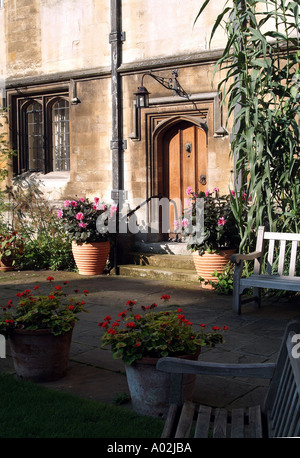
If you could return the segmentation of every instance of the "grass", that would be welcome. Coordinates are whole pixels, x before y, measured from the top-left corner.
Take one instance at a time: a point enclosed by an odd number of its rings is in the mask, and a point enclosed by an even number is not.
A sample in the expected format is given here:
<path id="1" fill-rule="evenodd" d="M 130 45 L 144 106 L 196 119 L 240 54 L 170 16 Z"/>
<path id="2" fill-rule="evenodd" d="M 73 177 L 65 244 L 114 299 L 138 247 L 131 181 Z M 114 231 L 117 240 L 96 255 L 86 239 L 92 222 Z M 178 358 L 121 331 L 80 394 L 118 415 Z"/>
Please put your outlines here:
<path id="1" fill-rule="evenodd" d="M 0 414 L 0 438 L 160 438 L 163 426 L 163 420 L 139 415 L 129 409 L 99 402 L 80 398 L 39 386 L 33 383 L 15 379 L 12 375 L 1 373 L 0 378 L 1 405 Z"/>

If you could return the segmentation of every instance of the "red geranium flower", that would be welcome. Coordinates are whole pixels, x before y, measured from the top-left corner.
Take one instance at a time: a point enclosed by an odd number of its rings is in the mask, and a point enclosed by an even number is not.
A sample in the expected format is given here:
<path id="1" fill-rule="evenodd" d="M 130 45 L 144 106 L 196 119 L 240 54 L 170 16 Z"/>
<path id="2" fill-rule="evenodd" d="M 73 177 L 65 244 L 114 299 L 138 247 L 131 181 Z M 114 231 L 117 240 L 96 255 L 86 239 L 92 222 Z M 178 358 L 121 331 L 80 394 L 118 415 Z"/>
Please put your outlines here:
<path id="1" fill-rule="evenodd" d="M 127 322 L 125 326 L 133 328 L 135 327 L 135 323 L 133 322 L 128 322 L 128 324 Z"/>

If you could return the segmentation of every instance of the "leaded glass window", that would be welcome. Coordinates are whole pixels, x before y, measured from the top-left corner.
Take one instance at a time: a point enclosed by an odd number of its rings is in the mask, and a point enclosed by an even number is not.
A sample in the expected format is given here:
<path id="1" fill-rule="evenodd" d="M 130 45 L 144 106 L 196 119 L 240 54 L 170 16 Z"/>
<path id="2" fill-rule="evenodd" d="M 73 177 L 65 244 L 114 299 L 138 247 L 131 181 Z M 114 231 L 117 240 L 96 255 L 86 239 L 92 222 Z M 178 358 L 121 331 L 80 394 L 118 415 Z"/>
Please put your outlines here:
<path id="1" fill-rule="evenodd" d="M 27 156 L 27 166 L 28 170 L 33 171 L 42 171 L 44 168 L 44 161 L 43 138 L 43 115 L 42 106 L 39 102 L 34 102 L 27 106 L 26 111 L 26 134 Z"/>
<path id="2" fill-rule="evenodd" d="M 52 111 L 53 114 L 52 119 L 53 148 L 53 171 L 69 171 L 69 104 L 65 99 L 61 99 L 54 103 Z"/>

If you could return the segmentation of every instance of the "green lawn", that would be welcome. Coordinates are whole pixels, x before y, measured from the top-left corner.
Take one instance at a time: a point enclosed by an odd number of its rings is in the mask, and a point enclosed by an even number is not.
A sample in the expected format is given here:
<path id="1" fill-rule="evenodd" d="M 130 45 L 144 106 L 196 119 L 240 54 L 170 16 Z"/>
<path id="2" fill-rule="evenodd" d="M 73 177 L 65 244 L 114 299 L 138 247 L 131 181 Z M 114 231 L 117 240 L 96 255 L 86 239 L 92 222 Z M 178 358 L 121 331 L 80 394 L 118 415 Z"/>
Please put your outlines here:
<path id="1" fill-rule="evenodd" d="M 138 415 L 128 408 L 104 404 L 96 401 L 88 400 L 65 394 L 39 386 L 33 383 L 21 381 L 8 374 L 0 374 L 0 390 L 1 394 L 0 409 L 0 438 L 160 438 L 163 426 L 163 420 Z"/>

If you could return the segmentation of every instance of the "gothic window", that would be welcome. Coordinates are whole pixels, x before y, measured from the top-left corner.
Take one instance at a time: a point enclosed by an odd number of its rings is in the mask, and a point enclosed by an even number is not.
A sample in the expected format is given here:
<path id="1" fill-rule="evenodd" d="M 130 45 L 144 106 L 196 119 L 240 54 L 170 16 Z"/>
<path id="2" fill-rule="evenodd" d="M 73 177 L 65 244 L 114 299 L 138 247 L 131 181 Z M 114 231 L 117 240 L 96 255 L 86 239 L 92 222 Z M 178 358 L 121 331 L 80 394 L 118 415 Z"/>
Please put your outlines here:
<path id="1" fill-rule="evenodd" d="M 66 98 L 58 96 L 43 96 L 28 100 L 23 99 L 19 101 L 19 140 L 18 174 L 27 171 L 47 173 L 69 171 L 70 167 L 70 157 L 69 150 L 70 146 L 69 137 L 69 103 Z"/>

